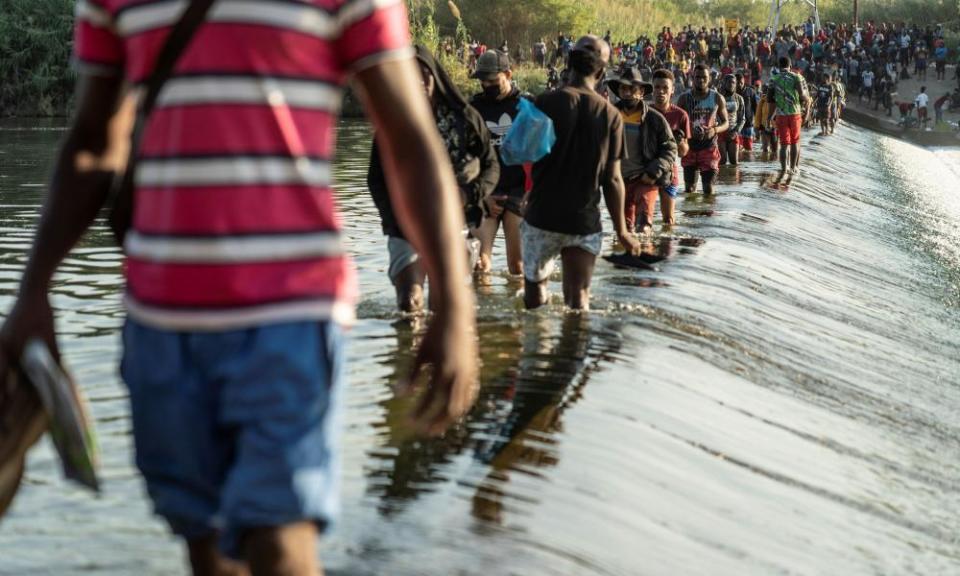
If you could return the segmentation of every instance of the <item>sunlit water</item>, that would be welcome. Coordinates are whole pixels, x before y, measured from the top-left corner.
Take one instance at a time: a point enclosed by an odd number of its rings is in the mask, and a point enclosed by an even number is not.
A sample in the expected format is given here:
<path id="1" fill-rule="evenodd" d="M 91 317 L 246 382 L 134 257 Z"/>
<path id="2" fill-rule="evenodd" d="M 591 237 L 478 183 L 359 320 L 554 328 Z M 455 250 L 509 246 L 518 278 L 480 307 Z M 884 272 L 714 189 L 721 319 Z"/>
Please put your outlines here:
<path id="1" fill-rule="evenodd" d="M 343 516 L 337 528 L 322 544 L 324 564 L 335 575 L 960 574 L 960 203 L 960 153 L 926 150 L 846 126 L 831 138 L 806 138 L 802 173 L 789 187 L 773 186 L 774 165 L 756 160 L 724 173 L 715 199 L 694 195 L 678 202 L 679 226 L 649 240 L 650 270 L 619 270 L 600 262 L 594 281 L 594 313 L 566 315 L 556 303 L 534 314 L 521 311 L 517 281 L 495 274 L 479 288 L 480 345 L 483 362 L 482 396 L 467 422 L 438 441 L 417 441 L 403 427 L 407 406 L 392 397 L 391 386 L 409 364 L 419 329 L 394 315 L 384 239 L 364 185 L 370 135 L 360 123 L 344 123 L 337 169 L 340 204 L 365 294 L 349 351 Z M 117 378 L 120 259 L 101 227 L 64 264 L 53 294 L 65 356 L 91 400 L 103 450 L 105 490 L 97 500 L 63 481 L 46 442 L 31 453 L 25 487 L 0 529 L 0 574 L 167 574 L 183 572 L 184 553 L 151 513 L 132 460 L 126 391 Z M 22 123 L 0 126 L 1 309 L 11 304 L 60 131 Z M 501 242 L 496 262 L 504 268 Z"/>

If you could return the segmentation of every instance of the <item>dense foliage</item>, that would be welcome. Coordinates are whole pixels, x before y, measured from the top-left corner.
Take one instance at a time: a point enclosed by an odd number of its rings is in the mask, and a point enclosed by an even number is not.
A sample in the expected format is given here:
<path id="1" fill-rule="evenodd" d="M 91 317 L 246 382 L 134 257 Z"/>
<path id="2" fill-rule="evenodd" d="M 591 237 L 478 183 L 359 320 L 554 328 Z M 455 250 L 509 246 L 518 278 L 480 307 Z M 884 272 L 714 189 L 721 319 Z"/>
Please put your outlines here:
<path id="1" fill-rule="evenodd" d="M 719 26 L 725 18 L 738 18 L 744 24 L 766 26 L 771 2 L 764 0 L 407 0 L 416 40 L 433 47 L 448 37 L 461 46 L 470 35 L 491 46 L 498 46 L 504 41 L 528 49 L 537 38 L 555 38 L 558 32 L 576 35 L 589 31 L 602 35 L 609 30 L 614 39 L 629 39 L 656 32 L 663 26 L 677 27 L 687 24 Z M 64 115 L 69 108 L 75 76 L 70 68 L 71 32 L 74 0 L 2 0 L 0 12 L 0 115 Z M 960 0 L 859 0 L 861 20 L 920 22 L 927 24 L 943 23 L 951 30 L 949 46 L 955 47 L 960 23 Z M 820 0 L 823 21 L 847 22 L 852 19 L 854 0 Z M 800 0 L 792 0 L 784 8 L 783 22 L 798 22 L 810 14 L 809 8 Z M 458 83 L 467 90 L 473 89 L 463 67 L 446 57 L 445 62 Z M 525 68 L 517 72 L 526 88 L 532 88 L 542 81 L 542 73 Z"/>
<path id="2" fill-rule="evenodd" d="M 3 0 L 0 12 L 0 115 L 62 115 L 66 113 L 73 92 L 74 74 L 70 67 L 74 0 Z"/>

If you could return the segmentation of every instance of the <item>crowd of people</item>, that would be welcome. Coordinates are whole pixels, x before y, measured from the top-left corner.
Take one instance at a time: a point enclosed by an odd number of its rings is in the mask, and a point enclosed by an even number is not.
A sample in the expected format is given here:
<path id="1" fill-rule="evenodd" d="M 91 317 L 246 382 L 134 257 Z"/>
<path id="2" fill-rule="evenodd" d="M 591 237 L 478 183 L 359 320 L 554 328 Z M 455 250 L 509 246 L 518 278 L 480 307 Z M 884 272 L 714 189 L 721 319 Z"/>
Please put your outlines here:
<path id="1" fill-rule="evenodd" d="M 930 118 L 926 103 L 929 98 L 934 105 L 935 123 L 943 122 L 942 112 L 960 108 L 960 74 L 955 67 L 952 79 L 947 78 L 948 63 L 960 60 L 960 46 L 948 47 L 942 25 L 915 25 L 867 22 L 862 26 L 829 23 L 818 29 L 812 18 L 797 26 L 784 26 L 778 30 L 756 27 L 725 31 L 719 28 L 686 26 L 675 32 L 672 27 L 663 27 L 656 37 L 642 36 L 629 41 L 612 41 L 608 32 L 605 38 L 612 45 L 612 62 L 616 65 L 639 68 L 648 77 L 656 69 L 667 69 L 673 73 L 679 87 L 691 87 L 694 68 L 697 63 L 706 64 L 714 82 L 730 73 L 742 73 L 748 85 L 777 69 L 779 58 L 790 57 L 793 67 L 812 85 L 830 83 L 841 89 L 835 96 L 838 106 L 843 106 L 847 92 L 877 109 L 883 108 L 889 115 L 901 104 L 922 124 Z M 898 89 L 899 80 L 913 78 L 926 81 L 932 67 L 931 80 L 945 83 L 940 94 L 899 94 Z M 569 49 L 570 39 L 562 34 L 552 43 L 548 67 L 562 63 Z M 948 80 L 956 80 L 956 85 L 951 89 L 945 86 Z"/>
<path id="2" fill-rule="evenodd" d="M 402 311 L 433 310 L 410 380 L 427 382 L 410 422 L 422 434 L 439 434 L 469 411 L 479 387 L 474 295 L 465 282 L 472 272 L 490 272 L 496 234 L 504 228 L 508 273 L 523 278 L 525 306 L 534 309 L 547 303 L 547 284 L 560 260 L 564 304 L 571 309 L 589 309 L 591 277 L 604 245 L 600 203 L 605 204 L 619 248 L 634 256 L 641 251 L 638 235 L 651 232 L 658 200 L 664 225 L 675 223 L 674 199 L 682 192 L 712 194 L 721 164 L 736 164 L 760 142 L 763 154 L 779 155 L 781 178 L 793 176 L 799 167 L 801 126 L 816 112 L 824 134 L 831 133 L 842 110 L 845 82 L 896 61 L 893 80 L 913 61 L 916 73 L 943 54 L 937 29 L 814 27 L 812 21 L 775 33 L 748 28 L 725 36 L 721 30 L 664 28 L 657 38 L 617 43 L 592 35 L 535 43 L 536 63 L 562 68 L 547 91 L 534 98 L 513 86 L 510 51 L 477 48 L 472 60 L 477 95 L 464 97 L 429 49 L 410 46 L 406 16 L 399 2 L 348 3 L 349 14 L 297 5 L 297 20 L 285 3 L 241 5 L 205 24 L 171 78 L 177 86 L 159 104 L 139 143 L 133 222 L 125 236 L 126 274 L 123 376 L 130 390 L 136 459 L 156 510 L 185 541 L 195 574 L 317 574 L 316 535 L 335 517 L 344 324 L 352 319 L 356 284 L 334 208 L 330 165 L 341 88 L 351 77 L 376 131 L 367 181 L 388 239 L 389 272 Z M 54 272 L 108 200 L 103 183 L 124 170 L 123 157 L 136 98 L 125 86 L 147 83 L 173 16 L 136 0 L 79 3 L 74 50 L 81 78 L 75 117 L 61 148 L 37 233 L 15 303 L 0 331 L 0 378 L 4 378 L 30 338 L 41 338 L 57 354 L 53 315 L 48 296 Z M 547 155 L 520 167 L 503 163 L 499 150 L 525 98 L 552 121 L 555 139 Z M 22 392 L 23 385 L 0 381 L 0 400 Z M 244 50 L 223 50 L 223 39 L 244 38 Z"/>

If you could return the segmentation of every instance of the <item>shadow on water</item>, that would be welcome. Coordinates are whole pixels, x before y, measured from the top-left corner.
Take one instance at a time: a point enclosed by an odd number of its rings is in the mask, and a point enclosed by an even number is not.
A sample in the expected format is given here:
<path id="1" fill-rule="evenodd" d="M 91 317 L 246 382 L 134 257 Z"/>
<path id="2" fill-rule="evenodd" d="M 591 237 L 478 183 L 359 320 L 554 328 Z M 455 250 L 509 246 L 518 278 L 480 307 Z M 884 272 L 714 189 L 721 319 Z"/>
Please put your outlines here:
<path id="1" fill-rule="evenodd" d="M 536 496 L 512 493 L 509 484 L 511 474 L 540 475 L 539 469 L 557 465 L 563 414 L 580 400 L 588 383 L 622 347 L 620 329 L 616 322 L 600 321 L 583 314 L 568 313 L 559 318 L 529 312 L 516 321 L 484 324 L 483 386 L 476 405 L 464 422 L 439 439 L 425 440 L 411 437 L 405 422 L 414 400 L 391 395 L 381 402 L 383 419 L 375 423 L 379 444 L 370 452 L 371 464 L 367 472 L 369 494 L 379 498 L 378 511 L 387 517 L 401 513 L 419 497 L 432 492 L 436 484 L 450 481 L 447 470 L 455 456 L 467 453 L 474 466 L 484 471 L 484 478 L 475 485 L 471 514 L 482 523 L 503 524 L 506 512 L 522 513 L 523 506 L 541 504 Z M 389 389 L 409 365 L 422 327 L 419 322 L 395 321 L 398 361 L 383 383 Z"/>

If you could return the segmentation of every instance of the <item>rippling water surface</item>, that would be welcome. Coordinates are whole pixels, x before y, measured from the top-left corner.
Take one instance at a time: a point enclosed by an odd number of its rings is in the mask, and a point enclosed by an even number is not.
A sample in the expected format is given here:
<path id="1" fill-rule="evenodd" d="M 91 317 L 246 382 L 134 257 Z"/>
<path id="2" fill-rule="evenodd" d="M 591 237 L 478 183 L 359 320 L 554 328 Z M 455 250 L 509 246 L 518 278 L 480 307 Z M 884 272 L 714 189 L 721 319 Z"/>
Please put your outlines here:
<path id="1" fill-rule="evenodd" d="M 556 303 L 532 314 L 521 310 L 518 282 L 500 274 L 482 279 L 478 288 L 483 385 L 479 403 L 465 424 L 436 441 L 418 441 L 403 430 L 407 405 L 393 398 L 390 386 L 408 365 L 421 328 L 394 315 L 385 244 L 364 184 L 370 134 L 361 123 L 343 123 L 337 170 L 340 204 L 365 294 L 350 350 L 342 521 L 323 545 L 324 562 L 334 575 L 955 574 L 960 572 L 960 157 L 956 150 L 927 151 L 845 125 L 833 138 L 806 138 L 802 174 L 787 187 L 772 184 L 775 165 L 754 160 L 723 172 L 715 199 L 689 195 L 678 203 L 679 225 L 648 240 L 651 270 L 619 270 L 601 262 L 594 279 L 594 312 L 569 315 Z M 124 386 L 117 379 L 120 259 L 103 228 L 96 229 L 64 264 L 53 291 L 67 360 L 90 398 L 103 449 L 105 492 L 97 500 L 63 482 L 46 442 L 31 453 L 25 487 L 0 530 L 0 574 L 166 574 L 183 572 L 184 554 L 152 516 L 131 456 L 130 422 Z M 60 130 L 51 126 L 0 124 L 0 309 L 11 304 Z M 501 242 L 496 261 L 505 269 Z"/>

